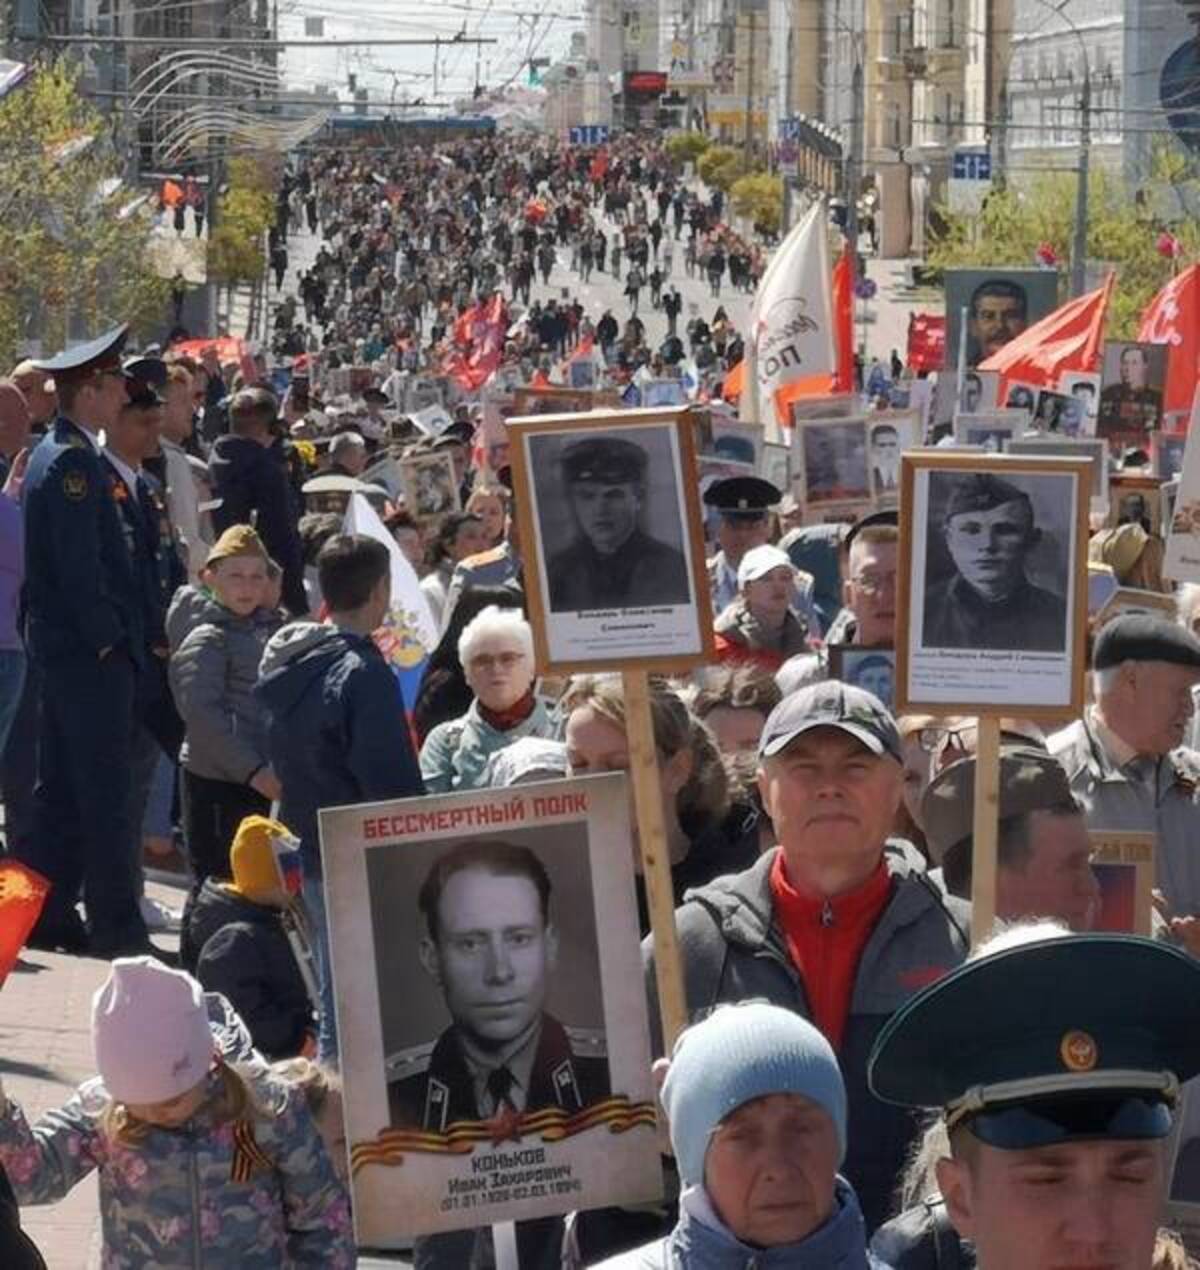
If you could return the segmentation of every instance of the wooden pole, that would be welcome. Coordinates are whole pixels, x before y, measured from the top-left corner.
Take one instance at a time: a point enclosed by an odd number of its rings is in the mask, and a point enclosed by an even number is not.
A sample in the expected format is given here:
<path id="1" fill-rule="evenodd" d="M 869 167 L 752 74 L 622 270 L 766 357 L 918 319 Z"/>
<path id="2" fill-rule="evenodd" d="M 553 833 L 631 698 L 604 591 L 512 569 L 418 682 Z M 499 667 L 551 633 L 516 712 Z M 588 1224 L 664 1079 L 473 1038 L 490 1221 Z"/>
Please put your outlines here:
<path id="1" fill-rule="evenodd" d="M 991 935 L 996 913 L 997 840 L 998 836 L 1000 719 L 994 716 L 977 718 L 977 736 L 974 799 L 972 873 L 972 946 L 977 947 Z"/>
<path id="2" fill-rule="evenodd" d="M 651 716 L 648 678 L 645 670 L 624 670 L 623 687 L 630 764 L 629 773 L 633 788 L 644 882 L 652 932 L 657 990 L 665 1053 L 669 1054 L 676 1039 L 687 1023 L 687 1008 L 674 917 L 674 904 L 668 845 L 662 811 L 657 754 Z"/>

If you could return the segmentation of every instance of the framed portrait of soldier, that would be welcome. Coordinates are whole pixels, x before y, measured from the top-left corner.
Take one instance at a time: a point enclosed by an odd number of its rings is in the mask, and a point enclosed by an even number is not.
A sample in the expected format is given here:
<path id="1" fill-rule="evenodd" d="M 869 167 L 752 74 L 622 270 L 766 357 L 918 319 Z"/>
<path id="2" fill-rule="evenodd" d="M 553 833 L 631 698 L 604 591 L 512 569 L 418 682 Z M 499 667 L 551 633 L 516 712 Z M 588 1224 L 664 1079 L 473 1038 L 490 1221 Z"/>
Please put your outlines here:
<path id="1" fill-rule="evenodd" d="M 545 673 L 639 667 L 664 671 L 698 665 L 711 655 L 713 637 L 692 420 L 688 409 L 640 409 L 611 414 L 514 419 L 509 422 L 515 500 L 525 561 L 525 585 L 539 671 Z"/>
<path id="2" fill-rule="evenodd" d="M 757 470 L 762 457 L 763 429 L 759 423 L 734 419 L 712 409 L 694 410 L 697 458 L 737 466 L 733 473 L 751 475 Z"/>
<path id="3" fill-rule="evenodd" d="M 1002 407 L 1010 411 L 1023 411 L 1031 422 L 1037 408 L 1037 402 L 1041 389 L 1036 385 L 1018 381 L 1011 381 L 1006 386 Z"/>
<path id="4" fill-rule="evenodd" d="M 763 478 L 782 491 L 788 491 L 791 487 L 791 454 L 789 445 L 767 442 L 762 444 L 760 472 Z"/>
<path id="5" fill-rule="evenodd" d="M 1157 477 L 1119 472 L 1110 474 L 1108 522 L 1111 526 L 1126 523 L 1138 523 L 1149 535 L 1162 535 L 1160 487 L 1162 483 Z"/>
<path id="6" fill-rule="evenodd" d="M 827 646 L 829 677 L 869 691 L 891 709 L 894 703 L 895 654 L 894 649 L 867 647 L 850 644 L 835 644 Z"/>
<path id="7" fill-rule="evenodd" d="M 920 451 L 903 456 L 902 472 L 896 696 L 896 711 L 938 714 L 1018 714 L 1038 718 L 1065 718 L 1082 710 L 1084 698 L 1085 640 L 1088 606 L 1086 555 L 1092 471 L 1090 459 L 1025 455 L 969 455 Z"/>
<path id="8" fill-rule="evenodd" d="M 868 466 L 873 506 L 878 510 L 897 508 L 899 501 L 900 471 L 900 456 L 902 452 L 921 447 L 923 432 L 922 422 L 918 412 L 909 410 L 884 412 L 868 416 Z"/>
<path id="9" fill-rule="evenodd" d="M 965 366 L 975 368 L 1036 322 L 1054 310 L 1058 302 L 1058 274 L 1053 271 L 1034 269 L 1010 269 L 998 270 L 962 268 L 945 270 L 946 322 L 946 365 L 959 365 L 960 349 L 965 340 Z"/>
<path id="10" fill-rule="evenodd" d="M 1182 473 L 1184 453 L 1187 439 L 1187 433 L 1174 433 L 1156 432 L 1151 435 L 1150 442 L 1151 463 L 1153 474 L 1162 481 L 1177 479 Z"/>
<path id="11" fill-rule="evenodd" d="M 798 422 L 793 434 L 793 471 L 806 513 L 806 519 L 819 520 L 828 512 L 845 513 L 867 509 L 873 493 L 868 457 L 869 419 L 863 415 L 842 418 L 814 418 Z"/>
<path id="12" fill-rule="evenodd" d="M 561 1214 L 572 1209 L 650 1201 L 661 1194 L 646 1002 L 640 958 L 626 781 L 624 773 L 323 810 L 320 823 L 357 1242 L 384 1247 L 400 1238 Z"/>
<path id="13" fill-rule="evenodd" d="M 526 385 L 513 390 L 514 414 L 522 416 L 587 412 L 594 408 L 596 394 L 592 389 L 549 385 L 541 387 L 533 387 Z"/>
<path id="14" fill-rule="evenodd" d="M 1105 346 L 1097 420 L 1097 434 L 1106 437 L 1115 448 L 1126 445 L 1145 445 L 1148 433 L 1161 426 L 1168 346 L 1124 341 L 1109 341 Z"/>
<path id="15" fill-rule="evenodd" d="M 1014 438 L 1007 443 L 1006 450 L 1007 454 L 1054 455 L 1085 458 L 1092 460 L 1092 477 L 1089 508 L 1091 513 L 1106 516 L 1108 508 L 1109 486 L 1109 453 L 1107 445 L 1102 439 L 1091 437 L 1068 437 L 1038 436 Z"/>
<path id="16" fill-rule="evenodd" d="M 969 369 L 964 372 L 959 389 L 959 396 L 957 409 L 967 414 L 994 409 L 997 405 L 1000 375 L 996 372 L 981 371 L 977 369 Z"/>
<path id="17" fill-rule="evenodd" d="M 954 421 L 954 437 L 957 444 L 968 446 L 979 446 L 985 451 L 999 453 L 1004 451 L 1009 441 L 1022 435 L 1028 428 L 1028 421 L 1021 411 L 994 410 L 971 415 L 957 414 Z"/>
<path id="18" fill-rule="evenodd" d="M 1077 372 L 1067 372 L 1060 376 L 1057 385 L 1058 392 L 1078 400 L 1084 417 L 1087 421 L 1084 430 L 1087 434 L 1094 434 L 1099 405 L 1101 377 L 1099 373 Z"/>
<path id="19" fill-rule="evenodd" d="M 398 467 L 407 509 L 417 521 L 424 523 L 437 521 L 460 508 L 460 495 L 452 458 L 446 450 L 409 455 L 398 462 Z"/>
<path id="20" fill-rule="evenodd" d="M 597 364 L 590 358 L 583 357 L 569 362 L 567 366 L 569 388 L 576 389 L 591 390 L 597 386 Z"/>

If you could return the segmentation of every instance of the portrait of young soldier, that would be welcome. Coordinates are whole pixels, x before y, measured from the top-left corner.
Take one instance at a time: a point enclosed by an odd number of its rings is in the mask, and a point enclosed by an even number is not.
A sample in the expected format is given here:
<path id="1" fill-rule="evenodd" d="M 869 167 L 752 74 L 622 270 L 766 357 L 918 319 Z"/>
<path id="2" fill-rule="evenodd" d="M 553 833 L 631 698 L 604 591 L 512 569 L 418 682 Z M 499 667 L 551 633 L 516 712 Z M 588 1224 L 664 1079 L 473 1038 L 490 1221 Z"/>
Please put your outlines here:
<path id="1" fill-rule="evenodd" d="M 558 954 L 558 935 L 551 918 L 551 880 L 539 857 L 526 847 L 495 841 L 470 841 L 454 846 L 431 866 L 417 897 L 424 929 L 418 953 L 422 968 L 437 983 L 453 1023 L 433 1042 L 401 1053 L 393 1066 L 389 1097 L 392 1124 L 443 1132 L 453 1123 L 558 1107 L 570 1115 L 610 1095 L 606 1049 L 602 1033 L 567 1027 L 544 1009 Z"/>
<path id="2" fill-rule="evenodd" d="M 1063 596 L 1031 582 L 1027 572 L 1029 557 L 1043 539 L 1028 492 L 1014 483 L 988 473 L 964 475 L 941 472 L 930 476 L 931 498 L 942 481 L 953 483 L 938 525 L 930 524 L 929 543 L 931 553 L 937 549 L 938 532 L 953 567 L 949 576 L 931 583 L 932 555 L 927 564 L 923 636 L 924 647 L 1010 649 L 1049 651 L 1066 648 L 1066 608 Z M 1067 562 L 1064 558 L 1060 575 L 1066 578 Z M 1060 535 L 1065 557 L 1067 535 Z"/>
<path id="3" fill-rule="evenodd" d="M 566 445 L 561 458 L 562 489 L 573 526 L 573 537 L 567 546 L 551 555 L 554 543 L 546 540 L 550 609 L 557 612 L 622 607 L 687 604 L 690 597 L 687 564 L 683 552 L 651 535 L 642 525 L 647 503 L 648 453 L 641 445 L 620 437 L 593 437 Z"/>

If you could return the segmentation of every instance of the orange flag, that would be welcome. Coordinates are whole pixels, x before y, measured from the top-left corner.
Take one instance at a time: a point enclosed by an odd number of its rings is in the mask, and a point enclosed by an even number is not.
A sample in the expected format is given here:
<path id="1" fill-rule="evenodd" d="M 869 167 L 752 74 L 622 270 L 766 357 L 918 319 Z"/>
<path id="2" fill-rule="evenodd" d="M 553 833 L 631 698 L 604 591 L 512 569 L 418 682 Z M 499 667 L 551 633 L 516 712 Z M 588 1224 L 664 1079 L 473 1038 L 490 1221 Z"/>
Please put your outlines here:
<path id="1" fill-rule="evenodd" d="M 838 259 L 832 271 L 832 282 L 836 362 L 834 382 L 834 391 L 840 393 L 852 393 L 854 388 L 853 305 L 851 259 L 847 247 Z"/>
<path id="2" fill-rule="evenodd" d="M 1165 412 L 1188 412 L 1191 408 L 1193 395 L 1200 375 L 1200 264 L 1193 264 L 1162 288 L 1146 308 L 1138 335 L 1139 342 L 1168 345 L 1169 349 L 1167 375 L 1163 406 Z"/>
<path id="3" fill-rule="evenodd" d="M 978 370 L 998 372 L 1000 377 L 998 400 L 1004 401 L 1007 381 L 1016 380 L 1047 388 L 1056 388 L 1060 375 L 1070 372 L 1092 373 L 1097 369 L 1102 349 L 1106 316 L 1116 274 L 1111 271 L 1102 286 L 1069 302 L 1034 324 L 979 364 Z"/>
<path id="4" fill-rule="evenodd" d="M 745 361 L 743 359 L 738 361 L 734 367 L 729 370 L 724 378 L 720 394 L 723 399 L 729 402 L 736 401 L 740 396 L 744 388 L 745 372 Z"/>
<path id="5" fill-rule="evenodd" d="M 29 935 L 37 921 L 50 890 L 50 883 L 42 875 L 13 859 L 0 861 L 0 985 L 4 982 L 15 965 Z"/>

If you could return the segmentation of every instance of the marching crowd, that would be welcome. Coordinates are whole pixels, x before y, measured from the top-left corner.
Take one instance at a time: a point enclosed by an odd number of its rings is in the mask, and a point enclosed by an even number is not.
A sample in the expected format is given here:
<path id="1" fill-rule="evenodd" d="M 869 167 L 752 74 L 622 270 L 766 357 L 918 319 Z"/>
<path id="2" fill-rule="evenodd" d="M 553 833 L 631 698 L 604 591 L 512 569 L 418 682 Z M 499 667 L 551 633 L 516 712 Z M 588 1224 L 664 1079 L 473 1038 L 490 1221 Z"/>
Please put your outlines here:
<path id="1" fill-rule="evenodd" d="M 484 385 L 546 388 L 559 359 L 590 336 L 614 391 L 686 360 L 669 309 L 673 261 L 752 291 L 764 258 L 673 176 L 655 142 L 623 142 L 603 161 L 548 145 L 488 138 L 370 158 L 332 152 L 302 162 L 281 190 L 276 246 L 302 216 L 324 245 L 279 314 L 276 355 L 291 367 L 284 387 L 261 355 L 222 367 L 215 354 L 128 348 L 125 329 L 16 369 L 0 386 L 0 719 L 6 852 L 52 883 L 29 946 L 112 960 L 91 1014 L 98 1076 L 33 1125 L 0 1091 L 0 1162 L 17 1204 L 50 1203 L 98 1171 L 107 1266 L 350 1266 L 354 1258 L 318 809 L 630 767 L 621 679 L 600 674 L 543 682 L 535 672 L 524 555 L 502 441 L 485 432 Z M 834 678 L 828 648 L 893 649 L 898 605 L 898 513 L 879 509 L 848 525 L 808 524 L 790 493 L 746 471 L 711 481 L 704 490 L 716 659 L 699 673 L 651 682 L 650 706 L 687 1002 L 695 1022 L 655 1065 L 673 1160 L 670 1197 L 658 1208 L 588 1212 L 518 1225 L 521 1270 L 592 1266 L 704 1270 L 950 1267 L 1137 1270 L 1190 1264 L 1162 1219 L 1173 1127 L 1192 1128 L 1179 1086 L 1199 1071 L 1200 752 L 1189 746 L 1200 663 L 1196 589 L 1180 591 L 1177 617 L 1131 613 L 1092 623 L 1089 706 L 1064 729 L 1002 720 L 996 915 L 1007 929 L 970 955 L 975 726 L 972 719 L 891 714 L 886 677 Z M 376 537 L 344 531 L 341 513 L 352 493 L 368 495 L 427 598 L 438 635 L 409 706 L 375 636 L 391 610 L 392 552 Z M 1158 940 L 1105 936 L 1087 829 L 1154 832 Z M 577 512 L 577 549 L 612 586 L 641 585 L 623 564 L 647 493 L 639 463 L 597 444 L 563 463 L 567 501 L 604 491 L 635 509 L 622 529 L 595 536 Z M 1024 493 L 981 475 L 945 516 L 1003 525 L 1005 564 L 989 572 L 989 603 L 1023 592 L 1021 541 L 1035 533 Z M 622 269 L 633 313 L 620 332 L 572 304 L 529 305 L 531 277 L 561 270 L 560 247 L 580 272 Z M 426 519 L 370 473 L 387 459 L 448 452 L 461 508 Z M 481 1117 L 524 1108 L 528 1093 L 484 1043 L 463 1046 Z M 416 1266 L 459 1270 L 496 1264 L 489 1230 L 417 1239 Z M 1093 568 L 1114 584 L 1156 541 L 1135 522 L 1097 533 Z M 454 328 L 498 291 L 514 307 L 481 366 Z M 723 315 L 688 332 L 692 360 L 720 376 L 741 354 Z M 144 897 L 147 870 L 175 870 L 187 889 L 182 914 Z M 670 334 L 653 350 L 636 315 L 642 285 L 664 306 Z M 406 405 L 415 380 L 445 380 L 437 426 Z M 9 1206 L 3 1265 L 39 1265 Z M 640 876 L 636 892 L 653 996 L 649 906 Z M 180 927 L 179 965 L 149 935 Z M 436 896 L 427 935 L 440 938 Z"/>

